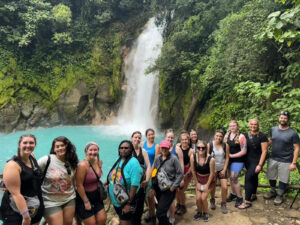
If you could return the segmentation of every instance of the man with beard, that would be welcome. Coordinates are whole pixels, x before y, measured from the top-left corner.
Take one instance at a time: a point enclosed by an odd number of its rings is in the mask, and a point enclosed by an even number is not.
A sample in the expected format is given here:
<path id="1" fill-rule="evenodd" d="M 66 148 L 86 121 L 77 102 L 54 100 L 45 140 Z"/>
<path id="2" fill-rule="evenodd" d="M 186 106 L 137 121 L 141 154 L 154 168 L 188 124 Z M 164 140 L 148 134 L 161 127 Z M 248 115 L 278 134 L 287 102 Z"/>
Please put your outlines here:
<path id="1" fill-rule="evenodd" d="M 272 128 L 270 132 L 270 142 L 272 145 L 272 150 L 270 158 L 268 163 L 268 167 L 267 176 L 269 180 L 271 188 L 270 192 L 265 194 L 264 197 L 266 199 L 270 199 L 276 197 L 274 201 L 274 205 L 280 205 L 283 201 L 283 194 L 284 194 L 289 181 L 290 171 L 294 171 L 296 168 L 297 160 L 299 152 L 299 146 L 300 140 L 298 135 L 295 130 L 289 127 L 289 112 L 281 112 L 279 118 L 279 125 Z M 277 178 L 279 180 L 279 184 L 278 193 L 276 193 L 276 182 Z"/>

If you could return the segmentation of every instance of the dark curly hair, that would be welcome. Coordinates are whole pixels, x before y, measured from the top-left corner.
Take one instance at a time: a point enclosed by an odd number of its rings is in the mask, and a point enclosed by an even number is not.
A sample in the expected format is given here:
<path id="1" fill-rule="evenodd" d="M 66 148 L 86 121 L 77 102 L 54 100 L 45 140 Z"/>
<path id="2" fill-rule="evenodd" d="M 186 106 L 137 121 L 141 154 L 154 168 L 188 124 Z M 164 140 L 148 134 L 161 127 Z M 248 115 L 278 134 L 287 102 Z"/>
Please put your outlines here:
<path id="1" fill-rule="evenodd" d="M 63 136 L 58 136 L 60 137 L 55 138 L 52 143 L 52 148 L 51 146 L 50 154 L 56 154 L 54 150 L 55 144 L 57 142 L 63 142 L 66 146 L 66 162 L 68 162 L 70 164 L 71 168 L 75 170 L 77 167 L 78 161 L 79 163 L 78 157 L 76 153 L 76 148 L 71 142 L 69 139 Z"/>

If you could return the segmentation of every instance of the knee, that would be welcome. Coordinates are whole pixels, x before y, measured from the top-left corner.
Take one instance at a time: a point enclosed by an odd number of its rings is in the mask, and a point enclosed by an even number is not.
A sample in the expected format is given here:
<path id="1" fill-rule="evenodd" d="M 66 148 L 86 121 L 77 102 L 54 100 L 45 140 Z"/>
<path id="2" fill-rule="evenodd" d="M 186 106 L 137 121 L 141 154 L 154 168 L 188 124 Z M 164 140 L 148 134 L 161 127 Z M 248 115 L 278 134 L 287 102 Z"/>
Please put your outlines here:
<path id="1" fill-rule="evenodd" d="M 234 184 L 238 184 L 238 176 L 231 176 L 230 179 L 230 181 Z"/>

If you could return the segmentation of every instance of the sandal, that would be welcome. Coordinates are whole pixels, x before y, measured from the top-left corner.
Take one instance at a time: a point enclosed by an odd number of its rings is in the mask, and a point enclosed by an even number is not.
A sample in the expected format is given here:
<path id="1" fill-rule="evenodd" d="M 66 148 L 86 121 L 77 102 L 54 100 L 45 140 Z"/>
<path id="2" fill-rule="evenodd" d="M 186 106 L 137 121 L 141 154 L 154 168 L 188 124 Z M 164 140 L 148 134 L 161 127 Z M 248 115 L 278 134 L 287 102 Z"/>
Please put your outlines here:
<path id="1" fill-rule="evenodd" d="M 246 209 L 252 207 L 252 203 L 249 203 L 245 202 L 238 206 L 239 209 Z"/>

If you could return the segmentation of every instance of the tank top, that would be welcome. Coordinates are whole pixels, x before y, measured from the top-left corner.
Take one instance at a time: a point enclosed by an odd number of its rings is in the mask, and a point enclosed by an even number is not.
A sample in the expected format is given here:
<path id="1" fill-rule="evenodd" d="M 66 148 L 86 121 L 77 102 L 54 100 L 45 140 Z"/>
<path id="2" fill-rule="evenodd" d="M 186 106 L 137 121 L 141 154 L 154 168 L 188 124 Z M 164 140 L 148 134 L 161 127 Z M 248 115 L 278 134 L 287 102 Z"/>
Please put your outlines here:
<path id="1" fill-rule="evenodd" d="M 153 161 L 154 163 L 155 153 L 155 148 L 156 144 L 154 141 L 154 145 L 153 143 L 152 147 L 149 148 L 147 145 L 148 142 L 146 140 L 143 146 L 143 148 L 147 151 L 149 159 L 149 160 L 152 167 Z"/>
<path id="2" fill-rule="evenodd" d="M 14 162 L 18 163 L 21 168 L 20 179 L 20 193 L 24 196 L 32 197 L 37 195 L 40 201 L 40 208 L 44 208 L 41 189 L 42 173 L 37 163 L 36 159 L 31 156 L 30 155 L 30 159 L 32 163 L 32 168 L 23 163 L 19 157 L 15 156 L 10 160 L 16 161 Z M 7 216 L 8 215 L 12 216 L 13 215 L 22 219 L 22 217 L 17 213 L 13 211 L 9 204 L 10 202 L 9 198 L 10 194 L 8 190 L 7 189 L 4 193 L 1 204 L 1 211 L 3 215 L 3 218 Z"/>
<path id="3" fill-rule="evenodd" d="M 84 188 L 86 192 L 91 192 L 97 190 L 98 186 L 98 180 L 94 172 L 87 161 L 85 161 L 87 166 L 88 166 L 88 170 L 83 183 Z M 100 171 L 98 173 L 99 179 L 102 175 L 102 171 L 100 167 Z M 94 169 L 96 170 L 95 167 Z"/>
<path id="4" fill-rule="evenodd" d="M 171 152 L 169 153 L 173 155 L 174 155 L 178 158 L 176 151 L 176 145 L 174 144 Z"/>
<path id="5" fill-rule="evenodd" d="M 189 154 L 190 148 L 187 149 L 189 150 L 183 150 L 181 144 L 180 147 L 183 153 L 184 165 L 185 166 L 189 165 L 190 161 Z"/>
<path id="6" fill-rule="evenodd" d="M 135 151 L 133 152 L 133 156 L 139 161 L 140 165 L 144 166 L 145 164 L 145 162 L 141 147 L 139 147 L 139 156 L 138 154 L 137 156 Z"/>
<path id="7" fill-rule="evenodd" d="M 194 165 L 196 173 L 198 173 L 202 175 L 205 175 L 210 174 L 210 161 L 212 157 L 210 156 L 208 157 L 207 162 L 203 165 L 201 166 L 198 164 L 196 154 L 194 154 Z"/>
<path id="8" fill-rule="evenodd" d="M 212 146 L 210 147 L 212 147 L 212 151 L 211 156 L 215 158 L 215 171 L 220 171 L 224 169 L 225 161 L 225 151 L 223 145 L 221 145 L 221 149 L 217 150 L 215 146 L 214 141 L 211 142 Z"/>
<path id="9" fill-rule="evenodd" d="M 228 137 L 227 144 L 229 145 L 230 149 L 230 154 L 235 154 L 241 151 L 240 143 L 235 143 L 236 135 L 233 140 L 230 140 L 230 133 Z M 244 157 L 239 157 L 241 158 L 231 158 L 229 159 L 229 163 L 238 162 L 244 162 Z"/>

